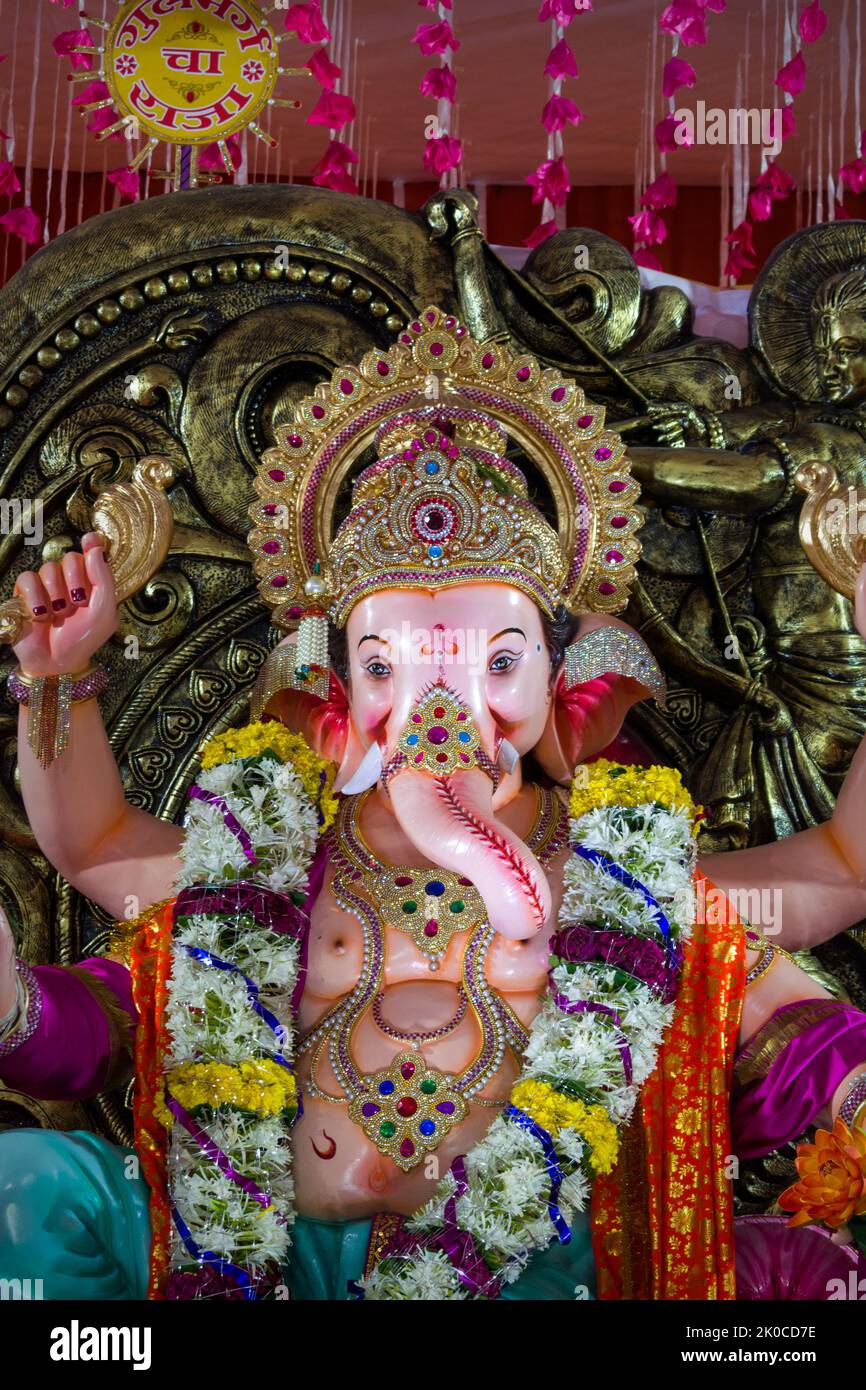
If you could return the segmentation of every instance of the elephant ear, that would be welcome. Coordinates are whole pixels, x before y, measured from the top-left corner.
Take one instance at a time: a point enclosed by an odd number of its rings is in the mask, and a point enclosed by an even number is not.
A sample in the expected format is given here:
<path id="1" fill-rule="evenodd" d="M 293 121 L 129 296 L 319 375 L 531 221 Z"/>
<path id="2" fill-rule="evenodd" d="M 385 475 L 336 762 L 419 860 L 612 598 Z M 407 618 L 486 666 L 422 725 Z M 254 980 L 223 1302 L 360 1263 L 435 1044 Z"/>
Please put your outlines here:
<path id="1" fill-rule="evenodd" d="M 544 771 L 556 781 L 568 785 L 577 765 L 609 747 L 619 734 L 626 716 L 633 705 L 652 696 L 664 703 L 664 677 L 642 638 L 624 622 L 608 616 L 588 615 L 582 622 L 576 644 L 583 643 L 593 633 L 613 629 L 626 635 L 624 640 L 605 642 L 593 637 L 585 649 L 586 659 L 575 664 L 587 670 L 588 678 L 568 685 L 564 663 L 555 678 L 554 694 L 546 727 L 533 752 Z M 604 670 L 608 662 L 618 669 Z"/>
<path id="2" fill-rule="evenodd" d="M 331 670 L 327 699 L 285 685 L 273 692 L 262 706 L 261 718 L 280 720 L 291 732 L 300 733 L 315 752 L 336 764 L 339 770 L 336 785 L 343 786 L 363 758 L 364 750 L 358 739 L 351 719 L 347 689 L 337 675 Z M 291 634 L 276 650 L 294 645 L 297 635 Z"/>

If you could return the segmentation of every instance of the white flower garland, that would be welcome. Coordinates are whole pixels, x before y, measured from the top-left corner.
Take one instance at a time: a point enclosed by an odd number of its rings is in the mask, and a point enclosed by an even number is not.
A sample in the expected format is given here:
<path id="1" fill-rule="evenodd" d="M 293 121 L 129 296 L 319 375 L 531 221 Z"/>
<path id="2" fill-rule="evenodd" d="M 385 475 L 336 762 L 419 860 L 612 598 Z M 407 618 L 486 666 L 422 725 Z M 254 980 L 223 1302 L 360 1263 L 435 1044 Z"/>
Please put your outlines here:
<path id="1" fill-rule="evenodd" d="M 294 1213 L 290 1127 L 296 1112 L 291 1001 L 298 977 L 300 946 L 291 936 L 277 934 L 246 910 L 195 913 L 178 919 L 174 934 L 165 1023 L 170 1046 L 165 1059 L 166 1105 L 162 1120 L 171 1128 L 167 1155 L 173 1223 L 168 1297 L 186 1297 L 208 1277 L 207 1293 L 261 1286 L 266 1271 L 279 1280 L 287 1256 Z M 269 751 L 263 755 L 234 760 L 201 773 L 187 818 L 178 888 L 206 884 L 218 893 L 238 883 L 301 898 L 319 834 L 318 811 L 293 768 Z M 219 1151 L 238 1178 L 229 1177 L 214 1156 Z M 172 1104 L 191 1118 L 195 1132 L 184 1126 Z M 253 1009 L 249 983 L 268 1018 Z"/>
<path id="2" fill-rule="evenodd" d="M 588 1204 L 594 1172 L 609 1172 L 616 1161 L 619 1127 L 627 1123 L 673 1016 L 672 991 L 662 963 L 673 969 L 693 918 L 693 807 L 676 774 L 662 769 L 625 769 L 599 761 L 590 772 L 588 792 L 573 798 L 570 841 L 589 854 L 573 853 L 566 866 L 559 932 L 588 923 L 611 942 L 656 943 L 635 973 L 597 958 L 552 960 L 550 991 L 532 1025 L 524 1064 L 508 1110 L 496 1118 L 484 1138 L 441 1181 L 433 1198 L 407 1222 L 405 1246 L 386 1255 L 362 1284 L 365 1298 L 374 1300 L 490 1298 L 519 1277 L 531 1257 L 558 1239 Z M 181 1219 L 173 1236 L 171 1267 L 181 1282 L 205 1275 L 223 1280 L 222 1294 L 250 1285 L 248 1297 L 286 1262 L 294 1213 L 289 1131 L 295 1108 L 294 1078 L 273 1057 L 290 1063 L 293 1053 L 291 998 L 298 979 L 299 945 L 244 914 L 196 913 L 179 920 L 174 940 L 166 1024 L 172 1043 L 166 1066 L 169 1096 L 207 1130 L 205 1143 L 168 1112 L 171 1202 Z M 298 897 L 305 888 L 319 830 L 319 812 L 298 774 L 274 752 L 213 766 L 199 777 L 200 795 L 188 815 L 179 886 L 247 884 Z M 248 980 L 271 1019 L 270 1025 L 253 1008 Z M 624 805 L 613 799 L 621 785 Z"/>

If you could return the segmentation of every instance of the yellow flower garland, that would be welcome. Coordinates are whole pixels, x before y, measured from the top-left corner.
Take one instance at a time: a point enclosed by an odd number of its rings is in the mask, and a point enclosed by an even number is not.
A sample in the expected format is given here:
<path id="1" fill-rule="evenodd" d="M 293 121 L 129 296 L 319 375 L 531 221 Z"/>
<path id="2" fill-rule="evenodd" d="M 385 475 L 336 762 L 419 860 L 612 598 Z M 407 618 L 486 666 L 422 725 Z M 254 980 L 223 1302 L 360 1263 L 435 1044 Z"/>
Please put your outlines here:
<path id="1" fill-rule="evenodd" d="M 618 805 L 632 807 L 654 802 L 671 810 L 684 810 L 694 825 L 700 821 L 702 813 L 683 784 L 679 769 L 655 765 L 649 767 L 619 764 L 605 759 L 599 759 L 592 763 L 580 765 L 575 772 L 570 797 L 570 816 L 575 820 L 590 811 L 609 805 Z"/>
<path id="2" fill-rule="evenodd" d="M 590 1163 L 597 1172 L 609 1173 L 616 1163 L 619 1146 L 617 1128 L 601 1104 L 588 1105 L 578 1098 L 573 1098 L 557 1091 L 548 1083 L 530 1078 L 516 1084 L 511 1093 L 511 1103 L 527 1114 L 554 1138 L 562 1128 L 575 1129 L 590 1145 Z"/>
<path id="3" fill-rule="evenodd" d="M 276 1062 L 267 1058 L 254 1058 L 235 1065 L 213 1062 L 197 1063 L 188 1061 L 173 1069 L 166 1078 L 167 1087 L 171 1095 L 187 1110 L 205 1105 L 215 1109 L 222 1105 L 229 1105 L 264 1117 L 278 1114 L 297 1105 L 297 1087 L 294 1075 Z M 174 1118 L 161 1098 L 155 1107 L 159 1118 L 167 1129 L 171 1127 Z"/>
<path id="4" fill-rule="evenodd" d="M 321 757 L 310 748 L 302 735 L 294 733 L 277 721 L 259 722 L 228 730 L 210 739 L 201 750 L 201 767 L 206 770 L 231 761 L 257 756 L 270 749 L 282 762 L 291 764 L 311 801 L 320 808 L 323 818 L 320 833 L 324 832 L 333 822 L 338 808 L 338 801 L 332 790 L 337 770 L 335 764 Z M 325 772 L 324 785 L 320 779 Z"/>

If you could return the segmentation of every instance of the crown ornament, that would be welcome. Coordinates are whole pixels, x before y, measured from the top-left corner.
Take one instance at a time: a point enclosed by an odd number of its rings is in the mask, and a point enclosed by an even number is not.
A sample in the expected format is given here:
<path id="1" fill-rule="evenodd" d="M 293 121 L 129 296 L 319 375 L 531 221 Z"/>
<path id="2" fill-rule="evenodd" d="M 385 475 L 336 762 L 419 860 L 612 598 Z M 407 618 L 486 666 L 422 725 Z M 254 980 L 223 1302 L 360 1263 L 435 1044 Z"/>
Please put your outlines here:
<path id="1" fill-rule="evenodd" d="M 277 429 L 277 445 L 265 453 L 256 475 L 249 541 L 261 596 L 272 607 L 274 624 L 290 631 L 300 623 L 298 665 L 307 687 L 324 694 L 328 676 L 322 654 L 329 621 L 341 627 L 358 599 L 379 589 L 499 582 L 522 588 L 550 616 L 561 604 L 570 612 L 620 612 L 626 605 L 640 547 L 637 535 L 642 519 L 622 439 L 604 425 L 604 409 L 587 401 L 576 382 L 501 343 L 478 343 L 455 317 L 431 306 L 410 323 L 390 349 L 369 351 L 356 366 L 341 367 L 295 408 L 293 423 Z M 504 455 L 511 438 L 544 478 L 556 518 L 552 525 L 530 500 L 523 472 Z M 338 499 L 348 478 L 353 480 L 350 514 L 337 526 Z M 371 444 L 379 457 L 360 469 Z"/>

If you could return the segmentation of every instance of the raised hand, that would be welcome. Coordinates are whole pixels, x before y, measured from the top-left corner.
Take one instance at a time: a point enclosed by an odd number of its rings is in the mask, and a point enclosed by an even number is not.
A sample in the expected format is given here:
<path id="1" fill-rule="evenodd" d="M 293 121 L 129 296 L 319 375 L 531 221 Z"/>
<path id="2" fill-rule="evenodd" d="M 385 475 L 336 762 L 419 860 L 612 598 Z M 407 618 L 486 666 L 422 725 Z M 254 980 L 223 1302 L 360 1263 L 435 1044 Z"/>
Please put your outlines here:
<path id="1" fill-rule="evenodd" d="M 47 562 L 37 571 L 24 571 L 15 583 L 15 593 L 23 599 L 32 615 L 14 649 L 23 672 L 33 677 L 75 673 L 86 669 L 93 655 L 117 628 L 118 616 L 114 582 L 100 536 L 96 533 L 89 533 L 82 538 L 82 549 L 66 552 L 61 563 Z"/>

